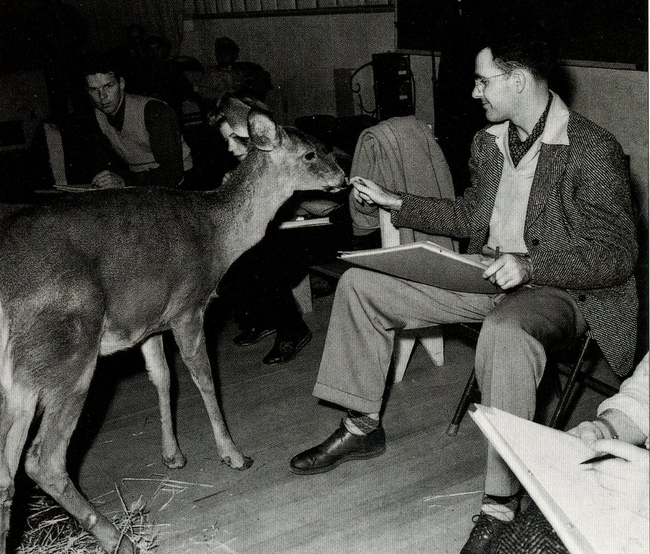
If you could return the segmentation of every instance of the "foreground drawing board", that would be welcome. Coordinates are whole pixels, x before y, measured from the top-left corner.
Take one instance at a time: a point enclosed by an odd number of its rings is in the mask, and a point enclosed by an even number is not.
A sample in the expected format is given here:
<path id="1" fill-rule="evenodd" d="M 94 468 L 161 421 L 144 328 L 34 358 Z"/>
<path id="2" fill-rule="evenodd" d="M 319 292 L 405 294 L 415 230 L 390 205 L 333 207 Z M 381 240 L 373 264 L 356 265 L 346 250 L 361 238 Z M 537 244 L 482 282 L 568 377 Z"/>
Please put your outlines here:
<path id="1" fill-rule="evenodd" d="M 594 456 L 594 452 L 578 438 L 563 432 L 518 417 L 498 409 L 477 404 L 469 414 L 513 472 L 554 529 L 571 554 L 647 554 L 650 550 L 649 520 L 626 509 L 625 499 L 618 494 L 603 488 L 596 479 L 595 472 L 581 462 Z"/>

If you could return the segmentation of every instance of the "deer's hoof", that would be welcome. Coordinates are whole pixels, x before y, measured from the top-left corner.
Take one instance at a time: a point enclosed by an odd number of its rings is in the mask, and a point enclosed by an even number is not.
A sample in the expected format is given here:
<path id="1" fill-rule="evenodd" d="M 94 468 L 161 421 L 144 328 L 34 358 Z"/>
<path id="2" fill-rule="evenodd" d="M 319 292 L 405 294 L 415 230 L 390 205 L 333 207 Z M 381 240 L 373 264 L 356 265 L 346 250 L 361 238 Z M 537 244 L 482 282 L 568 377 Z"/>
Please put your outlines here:
<path id="1" fill-rule="evenodd" d="M 249 457 L 243 456 L 243 464 L 240 466 L 234 466 L 231 458 L 228 456 L 223 458 L 222 458 L 221 462 L 233 468 L 241 471 L 245 470 L 249 468 L 253 465 L 254 461 Z"/>
<path id="2" fill-rule="evenodd" d="M 184 455 L 179 451 L 170 457 L 163 456 L 163 464 L 167 467 L 171 469 L 178 469 L 183 468 L 186 464 L 186 459 Z"/>

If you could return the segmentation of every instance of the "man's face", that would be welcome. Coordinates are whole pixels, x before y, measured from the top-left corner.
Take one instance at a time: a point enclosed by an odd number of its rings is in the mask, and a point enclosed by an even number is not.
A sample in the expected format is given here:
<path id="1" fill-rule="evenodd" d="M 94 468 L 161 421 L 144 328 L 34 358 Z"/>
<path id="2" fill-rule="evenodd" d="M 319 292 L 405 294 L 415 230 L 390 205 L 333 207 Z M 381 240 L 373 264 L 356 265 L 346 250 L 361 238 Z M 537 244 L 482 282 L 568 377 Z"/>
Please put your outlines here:
<path id="1" fill-rule="evenodd" d="M 124 90 L 124 79 L 120 77 L 119 82 L 112 72 L 105 74 L 100 73 L 86 76 L 87 90 L 89 95 L 97 109 L 108 115 L 113 115 L 118 109 L 122 101 Z"/>
<path id="2" fill-rule="evenodd" d="M 485 110 L 488 121 L 493 122 L 498 122 L 510 119 L 513 112 L 514 93 L 510 85 L 510 74 L 505 72 L 498 66 L 494 62 L 491 50 L 487 48 L 480 51 L 475 60 L 475 75 L 476 85 L 472 93 L 472 97 L 480 100 Z"/>

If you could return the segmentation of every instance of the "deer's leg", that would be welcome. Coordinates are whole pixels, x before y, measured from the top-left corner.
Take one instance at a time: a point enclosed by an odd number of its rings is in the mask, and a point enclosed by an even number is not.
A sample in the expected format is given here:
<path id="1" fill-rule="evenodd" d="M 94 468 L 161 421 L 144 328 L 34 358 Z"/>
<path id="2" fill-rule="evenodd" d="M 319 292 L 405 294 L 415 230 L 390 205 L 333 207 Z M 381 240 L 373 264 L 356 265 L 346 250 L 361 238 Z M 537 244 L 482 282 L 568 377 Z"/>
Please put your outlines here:
<path id="1" fill-rule="evenodd" d="M 111 554 L 133 554 L 137 552 L 130 540 L 122 535 L 105 516 L 100 513 L 89 501 L 84 498 L 72 482 L 66 470 L 66 454 L 70 439 L 78 421 L 96 363 L 94 359 L 84 370 L 76 387 L 63 387 L 45 392 L 43 416 L 38 433 L 25 458 L 25 468 L 27 473 L 39 486 L 42 490 L 51 496 L 67 511 L 80 522 L 85 529 L 96 537 L 101 547 Z"/>
<path id="2" fill-rule="evenodd" d="M 9 531 L 12 501 L 14 494 L 14 480 L 30 425 L 33 419 L 37 403 L 37 395 L 18 386 L 10 386 L 7 390 L 3 385 L 0 394 L 0 554 L 5 554 L 7 536 Z M 10 371 L 8 367 L 0 370 Z"/>
<path id="3" fill-rule="evenodd" d="M 141 347 L 149 377 L 157 390 L 161 417 L 162 435 L 162 461 L 168 467 L 174 469 L 184 467 L 186 460 L 179 447 L 173 425 L 170 395 L 170 371 L 165 356 L 162 335 L 154 335 L 143 343 Z"/>
<path id="4" fill-rule="evenodd" d="M 225 464 L 237 469 L 248 469 L 252 464 L 252 460 L 244 456 L 235 445 L 226 427 L 220 407 L 217 401 L 211 367 L 207 353 L 203 328 L 203 313 L 195 313 L 184 318 L 171 327 L 183 360 L 190 370 L 192 378 L 199 390 L 203 399 L 212 426 L 218 452 Z"/>

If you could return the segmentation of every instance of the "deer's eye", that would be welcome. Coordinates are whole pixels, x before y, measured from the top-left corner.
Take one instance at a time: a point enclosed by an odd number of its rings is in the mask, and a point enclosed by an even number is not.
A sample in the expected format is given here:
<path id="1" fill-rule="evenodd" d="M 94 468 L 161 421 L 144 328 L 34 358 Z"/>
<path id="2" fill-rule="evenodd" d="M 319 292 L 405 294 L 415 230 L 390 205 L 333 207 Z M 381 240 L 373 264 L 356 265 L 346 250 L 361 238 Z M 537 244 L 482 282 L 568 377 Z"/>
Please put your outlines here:
<path id="1" fill-rule="evenodd" d="M 311 151 L 303 155 L 305 160 L 310 162 L 314 160 L 316 157 L 316 153 L 312 151 Z"/>

